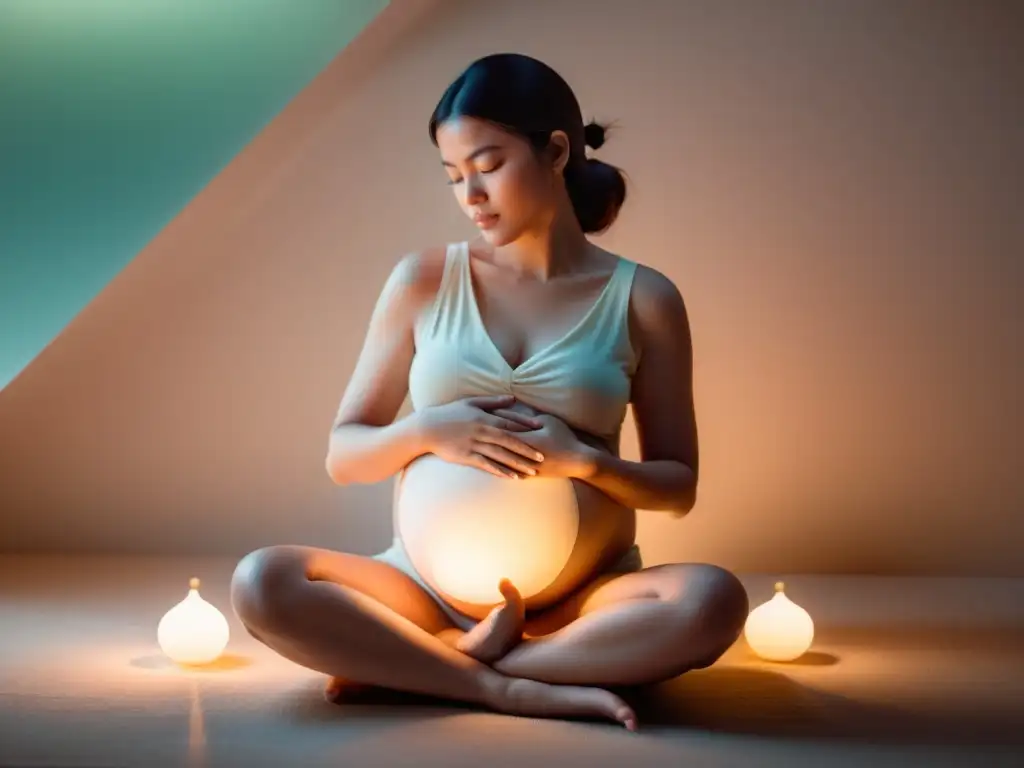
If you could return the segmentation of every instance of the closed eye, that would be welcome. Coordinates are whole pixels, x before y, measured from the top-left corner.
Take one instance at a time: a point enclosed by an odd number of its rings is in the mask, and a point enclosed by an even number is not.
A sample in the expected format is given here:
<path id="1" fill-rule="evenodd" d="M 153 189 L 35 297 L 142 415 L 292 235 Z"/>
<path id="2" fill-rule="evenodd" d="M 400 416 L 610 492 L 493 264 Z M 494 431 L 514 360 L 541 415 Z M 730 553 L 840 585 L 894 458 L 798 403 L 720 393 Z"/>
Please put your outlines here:
<path id="1" fill-rule="evenodd" d="M 484 174 L 489 174 L 497 171 L 502 167 L 503 163 L 498 163 L 493 166 L 489 168 L 479 171 Z M 462 183 L 463 179 L 450 179 L 446 182 L 449 186 L 456 185 Z"/>

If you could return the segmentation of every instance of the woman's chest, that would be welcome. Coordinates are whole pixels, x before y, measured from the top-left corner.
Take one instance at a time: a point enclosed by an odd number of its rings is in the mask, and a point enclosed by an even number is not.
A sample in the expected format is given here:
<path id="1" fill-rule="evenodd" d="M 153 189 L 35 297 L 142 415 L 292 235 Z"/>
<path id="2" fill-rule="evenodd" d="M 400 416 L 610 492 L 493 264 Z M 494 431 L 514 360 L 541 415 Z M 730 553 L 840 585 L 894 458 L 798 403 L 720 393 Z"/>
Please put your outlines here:
<path id="1" fill-rule="evenodd" d="M 546 351 L 568 336 L 589 318 L 596 306 L 603 288 L 602 281 L 589 278 L 569 278 L 546 284 L 517 284 L 506 281 L 477 281 L 475 285 L 476 307 L 482 327 L 498 353 L 511 368 L 516 368 Z"/>

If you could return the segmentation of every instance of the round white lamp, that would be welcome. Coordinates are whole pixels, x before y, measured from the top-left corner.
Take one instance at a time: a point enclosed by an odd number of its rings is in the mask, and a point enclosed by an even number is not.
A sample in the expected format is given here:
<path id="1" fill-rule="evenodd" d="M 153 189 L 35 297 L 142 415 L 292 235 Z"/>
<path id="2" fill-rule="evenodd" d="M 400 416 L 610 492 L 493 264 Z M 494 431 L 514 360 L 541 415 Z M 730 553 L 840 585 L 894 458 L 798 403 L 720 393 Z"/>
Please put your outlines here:
<path id="1" fill-rule="evenodd" d="M 755 608 L 748 616 L 744 630 L 745 639 L 754 652 L 763 659 L 774 661 L 791 661 L 803 655 L 811 646 L 814 634 L 814 625 L 809 613 L 786 596 L 783 583 L 779 582 L 775 584 L 775 593 L 772 599 Z"/>
<path id="2" fill-rule="evenodd" d="M 219 610 L 200 596 L 198 591 L 200 583 L 198 578 L 191 578 L 189 594 L 164 615 L 158 624 L 157 635 L 159 644 L 164 653 L 176 663 L 188 665 L 200 665 L 212 662 L 220 656 L 229 641 L 229 628 L 227 620 Z"/>

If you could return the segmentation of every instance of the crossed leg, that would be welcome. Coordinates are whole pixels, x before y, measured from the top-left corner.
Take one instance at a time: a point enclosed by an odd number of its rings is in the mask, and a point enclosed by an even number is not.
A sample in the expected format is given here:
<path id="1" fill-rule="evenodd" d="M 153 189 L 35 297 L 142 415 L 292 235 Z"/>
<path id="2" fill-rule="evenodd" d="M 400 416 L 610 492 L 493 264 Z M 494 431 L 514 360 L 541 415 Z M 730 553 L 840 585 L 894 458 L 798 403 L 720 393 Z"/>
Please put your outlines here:
<path id="1" fill-rule="evenodd" d="M 474 703 L 506 713 L 545 717 L 599 717 L 635 727 L 635 714 L 616 694 L 593 687 L 548 684 L 504 674 L 462 652 L 438 637 L 453 627 L 430 596 L 400 571 L 370 558 L 308 547 L 282 545 L 257 550 L 243 558 L 232 577 L 231 594 L 233 609 L 252 636 L 292 662 L 342 680 Z"/>
<path id="2" fill-rule="evenodd" d="M 746 590 L 733 574 L 716 566 L 704 564 L 667 564 L 627 574 L 601 577 L 559 606 L 524 621 L 521 600 L 514 590 L 505 589 L 506 601 L 475 629 L 458 639 L 459 630 L 447 630 L 446 639 L 505 675 L 550 683 L 598 686 L 627 686 L 651 684 L 668 680 L 689 670 L 710 666 L 738 639 L 749 611 Z"/>

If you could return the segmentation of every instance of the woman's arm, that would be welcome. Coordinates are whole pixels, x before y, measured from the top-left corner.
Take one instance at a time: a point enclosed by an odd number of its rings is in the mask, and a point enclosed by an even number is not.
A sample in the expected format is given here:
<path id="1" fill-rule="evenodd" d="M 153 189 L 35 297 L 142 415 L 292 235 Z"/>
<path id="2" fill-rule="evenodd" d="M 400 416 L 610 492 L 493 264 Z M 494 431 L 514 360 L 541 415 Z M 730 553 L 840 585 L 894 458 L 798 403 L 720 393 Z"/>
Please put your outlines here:
<path id="1" fill-rule="evenodd" d="M 697 479 L 693 470 L 682 462 L 671 460 L 657 460 L 638 462 L 626 460 L 605 452 L 593 452 L 585 464 L 586 469 L 578 478 L 597 488 L 626 508 L 656 511 L 666 511 L 678 518 L 688 513 L 695 503 Z"/>
<path id="2" fill-rule="evenodd" d="M 328 454 L 325 464 L 329 476 L 337 485 L 358 484 L 370 484 L 383 481 L 395 474 L 419 456 L 427 452 L 420 432 L 416 424 L 418 413 L 412 413 L 404 418 L 384 426 L 374 426 L 358 423 L 341 424 L 332 430 Z"/>
<path id="3" fill-rule="evenodd" d="M 431 301 L 436 294 L 444 262 L 443 248 L 404 256 L 391 272 L 374 309 L 359 358 L 342 398 L 331 432 L 325 466 L 328 474 L 337 485 L 380 482 L 393 475 L 427 450 L 418 426 L 418 415 L 414 413 L 396 422 L 395 418 L 408 392 L 408 377 L 414 353 L 413 331 L 415 320 L 427 301 Z"/>
<path id="4" fill-rule="evenodd" d="M 699 454 L 693 390 L 692 343 L 687 311 L 679 291 L 669 279 L 655 270 L 640 266 L 634 282 L 632 328 L 642 356 L 633 381 L 632 404 L 640 444 L 641 462 L 628 461 L 603 451 L 587 449 L 579 479 L 599 489 L 623 505 L 635 509 L 667 511 L 680 518 L 691 510 L 696 500 Z"/>

